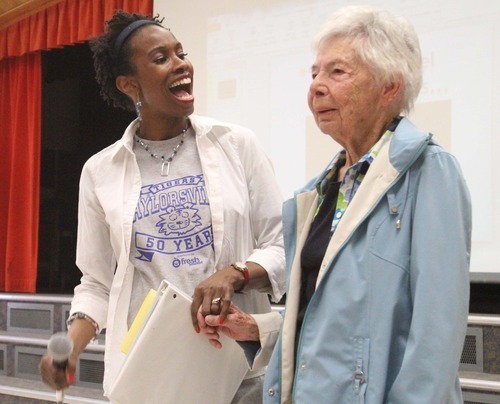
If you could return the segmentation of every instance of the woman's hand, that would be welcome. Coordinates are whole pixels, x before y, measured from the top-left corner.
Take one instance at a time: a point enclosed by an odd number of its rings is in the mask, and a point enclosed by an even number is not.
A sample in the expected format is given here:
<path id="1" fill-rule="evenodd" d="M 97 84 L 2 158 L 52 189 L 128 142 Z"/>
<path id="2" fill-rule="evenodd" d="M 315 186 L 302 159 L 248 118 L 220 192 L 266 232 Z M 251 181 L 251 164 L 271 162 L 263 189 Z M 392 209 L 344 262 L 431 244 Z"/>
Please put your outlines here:
<path id="1" fill-rule="evenodd" d="M 211 314 L 203 317 L 201 307 L 197 314 L 201 332 L 208 338 L 211 345 L 217 348 L 221 348 L 220 332 L 235 340 L 240 341 L 259 341 L 260 337 L 258 325 L 252 316 L 242 311 L 234 304 L 230 303 L 228 310 L 227 316 L 221 325 L 221 316 L 216 314 Z"/>
<path id="2" fill-rule="evenodd" d="M 200 327 L 197 315 L 201 306 L 201 312 L 204 317 L 211 314 L 219 314 L 218 318 L 221 324 L 224 322 L 228 314 L 232 298 L 236 290 L 248 289 L 267 290 L 271 284 L 266 270 L 260 265 L 254 262 L 246 261 L 246 265 L 248 269 L 248 285 L 245 286 L 245 277 L 243 273 L 230 266 L 224 268 L 219 270 L 202 282 L 195 288 L 191 308 L 191 314 L 193 326 L 196 331 L 200 333 Z"/>
<path id="3" fill-rule="evenodd" d="M 74 380 L 76 369 L 76 365 L 78 358 L 72 354 L 68 359 L 67 367 L 63 368 L 58 367 L 54 364 L 53 359 L 49 354 L 45 354 L 41 359 L 39 367 L 42 380 L 47 385 L 55 390 L 61 390 L 66 388 L 75 381 Z"/>
<path id="4" fill-rule="evenodd" d="M 43 382 L 55 390 L 61 390 L 66 388 L 74 382 L 76 367 L 80 354 L 95 336 L 96 332 L 95 326 L 85 319 L 76 318 L 72 323 L 68 331 L 68 336 L 72 341 L 73 345 L 73 349 L 68 359 L 67 365 L 65 369 L 58 368 L 54 363 L 52 357 L 48 354 L 44 355 L 40 361 L 39 368 Z"/>
<path id="5" fill-rule="evenodd" d="M 228 267 L 219 270 L 202 282 L 195 288 L 191 308 L 192 323 L 196 331 L 200 332 L 200 326 L 197 315 L 200 310 L 203 317 L 212 314 L 219 314 L 219 321 L 223 322 L 227 315 L 231 300 L 236 290 L 243 284 L 244 280 L 243 275 L 232 267 Z"/>

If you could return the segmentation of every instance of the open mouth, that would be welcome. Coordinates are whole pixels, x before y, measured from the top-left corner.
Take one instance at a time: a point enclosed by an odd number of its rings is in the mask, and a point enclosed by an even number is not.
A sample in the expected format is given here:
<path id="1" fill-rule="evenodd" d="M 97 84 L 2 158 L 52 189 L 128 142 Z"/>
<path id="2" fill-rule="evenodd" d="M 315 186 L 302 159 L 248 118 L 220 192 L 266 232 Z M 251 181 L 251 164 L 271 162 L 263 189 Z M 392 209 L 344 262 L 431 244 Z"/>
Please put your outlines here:
<path id="1" fill-rule="evenodd" d="M 188 99 L 192 97 L 191 92 L 191 78 L 184 78 L 175 82 L 170 85 L 169 89 L 176 98 L 183 99 Z"/>

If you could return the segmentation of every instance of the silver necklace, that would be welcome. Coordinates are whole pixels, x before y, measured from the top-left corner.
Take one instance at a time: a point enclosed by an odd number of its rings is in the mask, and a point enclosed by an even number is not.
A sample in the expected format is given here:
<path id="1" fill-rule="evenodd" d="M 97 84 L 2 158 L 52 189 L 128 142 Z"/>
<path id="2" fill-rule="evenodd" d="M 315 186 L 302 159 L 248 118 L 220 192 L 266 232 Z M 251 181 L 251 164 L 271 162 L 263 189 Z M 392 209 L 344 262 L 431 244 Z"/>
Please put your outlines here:
<path id="1" fill-rule="evenodd" d="M 172 161 L 176 155 L 180 147 L 183 145 L 185 136 L 188 128 L 188 124 L 182 131 L 180 135 L 182 135 L 181 139 L 177 145 L 174 148 L 171 155 L 168 157 L 158 155 L 149 151 L 149 146 L 143 142 L 143 140 L 138 136 L 139 130 L 137 130 L 136 135 L 136 139 L 137 143 L 141 145 L 150 155 L 151 157 L 156 159 L 160 159 L 162 163 L 161 166 L 161 173 L 160 171 L 161 176 L 169 176 L 170 165 Z"/>

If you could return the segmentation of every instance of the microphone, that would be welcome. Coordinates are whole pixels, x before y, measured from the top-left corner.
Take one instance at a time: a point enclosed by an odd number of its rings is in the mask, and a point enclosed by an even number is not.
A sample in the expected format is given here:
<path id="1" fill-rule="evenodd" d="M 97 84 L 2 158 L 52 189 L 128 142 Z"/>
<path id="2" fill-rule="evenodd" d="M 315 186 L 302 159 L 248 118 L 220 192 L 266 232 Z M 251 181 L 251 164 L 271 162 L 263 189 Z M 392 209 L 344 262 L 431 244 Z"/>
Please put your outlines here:
<path id="1" fill-rule="evenodd" d="M 73 341 L 68 337 L 66 333 L 61 332 L 53 335 L 49 340 L 47 347 L 47 351 L 49 355 L 53 358 L 53 365 L 57 368 L 62 370 L 66 369 L 69 356 L 73 349 Z M 56 390 L 56 399 L 57 403 L 63 403 L 64 397 L 64 390 Z"/>

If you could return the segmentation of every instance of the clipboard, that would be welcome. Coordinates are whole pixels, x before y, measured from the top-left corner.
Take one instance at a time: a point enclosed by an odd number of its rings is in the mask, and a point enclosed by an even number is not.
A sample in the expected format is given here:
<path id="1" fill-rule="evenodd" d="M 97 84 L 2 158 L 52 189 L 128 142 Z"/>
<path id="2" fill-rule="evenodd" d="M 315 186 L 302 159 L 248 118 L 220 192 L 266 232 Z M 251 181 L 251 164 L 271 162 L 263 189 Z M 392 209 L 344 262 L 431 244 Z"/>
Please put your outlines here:
<path id="1" fill-rule="evenodd" d="M 191 298 L 171 284 L 162 281 L 155 296 L 148 295 L 134 323 L 122 346 L 128 351 L 125 361 L 115 381 L 111 387 L 108 397 L 114 404 L 133 404 L 142 403 L 155 404 L 172 403 L 195 404 L 204 403 L 229 404 L 234 396 L 249 368 L 243 352 L 237 342 L 221 334 L 222 349 L 217 349 L 210 345 L 206 337 L 193 331 L 190 314 Z"/>

